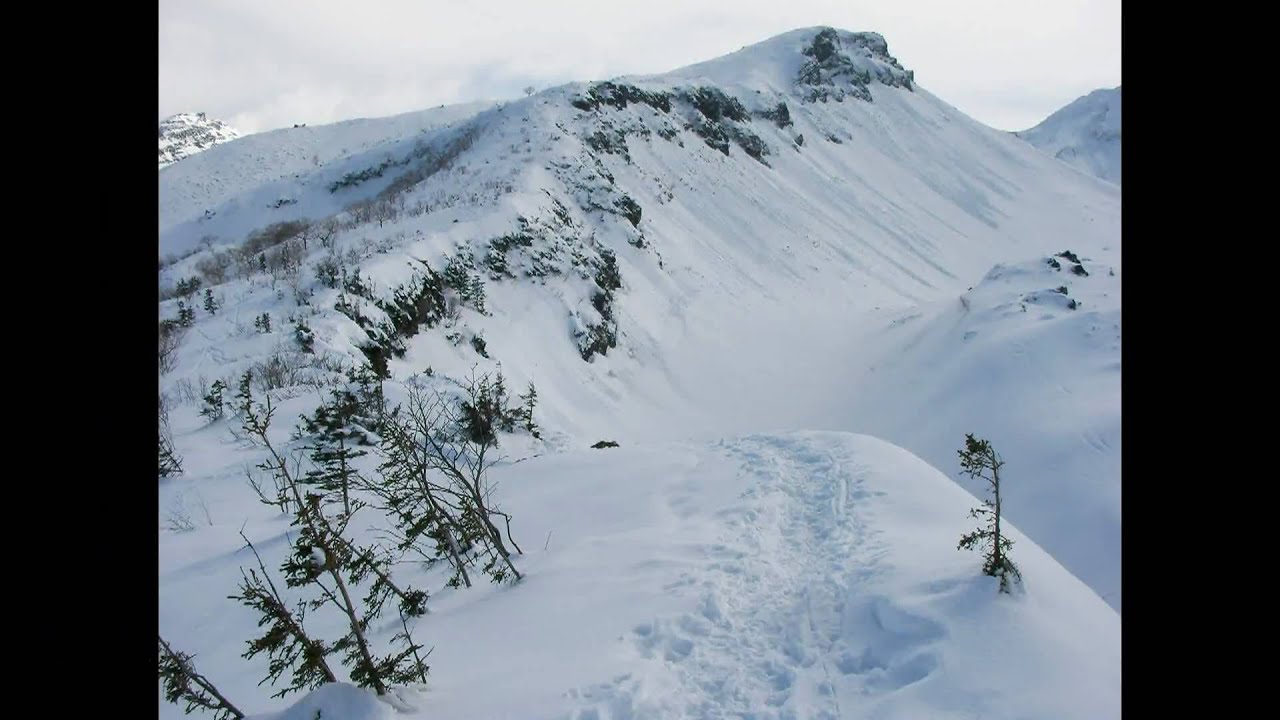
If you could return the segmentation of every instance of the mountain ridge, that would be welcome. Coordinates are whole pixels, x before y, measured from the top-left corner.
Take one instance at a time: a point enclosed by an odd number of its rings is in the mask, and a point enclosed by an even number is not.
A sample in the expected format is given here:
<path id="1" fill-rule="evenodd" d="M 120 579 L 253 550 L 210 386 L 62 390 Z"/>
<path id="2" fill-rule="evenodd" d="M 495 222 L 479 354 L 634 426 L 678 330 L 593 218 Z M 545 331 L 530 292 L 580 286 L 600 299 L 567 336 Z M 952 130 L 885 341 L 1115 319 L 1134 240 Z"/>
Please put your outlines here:
<path id="1" fill-rule="evenodd" d="M 959 476 L 954 453 L 968 431 L 990 439 L 1008 461 L 1007 515 L 1035 559 L 1027 597 L 992 606 L 959 577 L 974 570 L 950 539 L 912 576 L 883 589 L 885 604 L 860 606 L 872 620 L 848 626 L 884 634 L 884 645 L 829 656 L 851 671 L 832 687 L 904 688 L 912 701 L 865 708 L 892 717 L 976 706 L 953 687 L 938 696 L 933 653 L 884 629 L 938 599 L 919 586 L 947 577 L 968 588 L 923 626 L 960 634 L 970 607 L 1045 629 L 1070 615 L 1079 646 L 1051 641 L 1057 663 L 1090 646 L 1111 655 L 1119 623 L 1120 187 L 1067 167 L 1022 140 L 974 121 L 916 84 L 877 34 L 812 28 L 786 33 L 734 54 L 665 74 L 565 84 L 513 102 L 425 112 L 414 120 L 368 120 L 361 129 L 299 128 L 221 145 L 160 175 L 161 320 L 175 319 L 180 301 L 198 309 L 160 384 L 173 399 L 173 443 L 186 460 L 186 476 L 161 482 L 161 508 L 208 500 L 209 527 L 162 535 L 162 621 L 248 690 L 253 668 L 232 664 L 240 649 L 206 632 L 211 616 L 244 626 L 243 610 L 183 600 L 219 595 L 187 566 L 193 561 L 234 571 L 235 528 L 248 520 L 252 536 L 284 545 L 279 517 L 257 502 L 240 469 L 255 456 L 228 439 L 234 418 L 210 422 L 199 414 L 208 383 L 251 375 L 257 392 L 273 393 L 285 419 L 313 410 L 321 389 L 345 382 L 341 368 L 364 364 L 384 373 L 387 396 L 401 399 L 409 382 L 435 388 L 500 368 L 510 388 L 537 387 L 539 438 L 519 430 L 501 440 L 513 462 L 496 468 L 516 533 L 546 534 L 547 562 L 599 562 L 614 534 L 666 528 L 715 557 L 701 532 L 740 512 L 764 513 L 785 528 L 828 528 L 827 516 L 769 515 L 769 502 L 792 508 L 780 474 L 796 479 L 807 509 L 867 468 L 836 439 L 794 441 L 797 429 L 875 434 L 858 448 L 892 444 L 950 478 L 947 506 L 934 509 L 964 525 L 964 503 L 984 490 Z M 617 706 L 641 714 L 644 697 L 698 698 L 726 709 L 775 701 L 797 713 L 814 707 L 817 680 L 779 657 L 755 668 L 768 677 L 805 679 L 706 698 L 691 668 L 718 668 L 706 645 L 678 629 L 692 608 L 675 607 L 656 621 L 636 604 L 615 628 L 595 613 L 585 626 L 628 638 L 615 676 L 587 667 L 545 674 L 546 717 L 588 718 Z M 732 461 L 765 472 L 764 506 L 730 507 L 744 490 L 723 465 L 714 488 L 694 482 L 721 437 L 730 440 Z M 1041 682 L 1025 693 L 1011 681 L 991 691 L 1015 694 L 1030 715 L 1092 716 Z M 466 685 L 488 671 L 454 655 L 465 675 L 450 675 L 438 698 L 458 717 L 484 716 Z M 442 591 L 439 609 L 464 623 L 486 613 L 466 595 Z M 544 499 L 524 478 L 591 480 Z M 574 687 L 577 709 L 549 710 L 563 684 Z M 1059 603 L 1034 584 L 1048 576 L 1073 599 Z M 518 585 L 484 598 L 508 608 L 525 589 Z M 1118 667 L 1093 668 L 1093 681 L 1118 688 Z M 653 643 L 626 633 L 649 622 Z M 582 450 L 601 440 L 617 441 L 621 449 Z M 524 700 L 512 689 L 488 708 Z M 732 532 L 751 534 L 771 526 L 741 523 Z M 677 570 L 648 589 L 685 581 Z M 873 572 L 861 559 L 840 572 Z M 619 680 L 629 671 L 658 685 Z M 208 288 L 215 311 L 196 304 Z M 691 587 L 711 577 L 689 569 Z M 827 607 L 835 638 L 841 614 Z M 676 482 L 650 494 L 647 483 Z"/>
<path id="2" fill-rule="evenodd" d="M 1121 86 L 1092 91 L 1059 109 L 1033 128 L 1014 134 L 1054 157 L 1091 174 L 1118 185 L 1121 183 Z"/>

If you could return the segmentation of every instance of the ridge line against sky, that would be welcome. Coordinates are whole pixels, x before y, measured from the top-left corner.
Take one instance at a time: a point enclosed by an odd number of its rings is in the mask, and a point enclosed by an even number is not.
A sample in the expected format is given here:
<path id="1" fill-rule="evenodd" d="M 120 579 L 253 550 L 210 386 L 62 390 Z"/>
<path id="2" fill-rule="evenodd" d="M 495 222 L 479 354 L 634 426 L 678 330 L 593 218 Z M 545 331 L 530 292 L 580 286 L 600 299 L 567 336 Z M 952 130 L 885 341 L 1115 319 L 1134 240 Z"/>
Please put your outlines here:
<path id="1" fill-rule="evenodd" d="M 596 0 L 541 0 L 536 3 L 496 0 L 480 3 L 434 0 L 378 0 L 357 4 L 332 0 L 161 0 L 159 8 L 159 120 L 180 112 L 205 112 L 248 134 L 301 123 L 320 124 L 362 117 L 378 117 L 464 102 L 518 98 L 526 85 L 541 89 L 573 81 L 598 81 L 622 75 L 658 74 L 722 56 L 790 30 L 821 25 L 881 33 L 902 65 L 915 72 L 916 83 L 975 119 L 1002 130 L 1025 130 L 1088 91 L 1120 86 L 1120 4 L 1118 0 L 979 0 L 962 4 L 941 0 L 903 0 L 893 4 L 863 0 L 735 0 L 647 0 L 642 3 L 601 3 Z"/>

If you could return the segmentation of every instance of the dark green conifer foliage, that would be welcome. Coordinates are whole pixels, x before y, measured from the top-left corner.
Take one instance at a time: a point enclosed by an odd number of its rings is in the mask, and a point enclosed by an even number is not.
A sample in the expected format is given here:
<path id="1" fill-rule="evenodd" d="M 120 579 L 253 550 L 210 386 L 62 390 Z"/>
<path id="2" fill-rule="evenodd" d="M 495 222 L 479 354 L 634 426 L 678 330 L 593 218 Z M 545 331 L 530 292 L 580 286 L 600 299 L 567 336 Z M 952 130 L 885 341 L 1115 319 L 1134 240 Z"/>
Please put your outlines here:
<path id="1" fill-rule="evenodd" d="M 531 380 L 525 393 L 519 396 L 521 402 L 520 413 L 520 417 L 526 430 L 536 438 L 540 438 L 539 430 L 533 418 L 537 400 L 536 388 Z"/>
<path id="2" fill-rule="evenodd" d="M 1005 463 L 987 440 L 978 439 L 972 434 L 966 434 L 966 447 L 958 452 L 963 473 L 973 478 L 986 480 L 993 491 L 994 500 L 983 500 L 983 507 L 971 509 L 969 517 L 977 519 L 987 518 L 987 524 L 962 537 L 957 549 L 984 550 L 983 572 L 987 575 L 1000 578 L 1000 592 L 1010 593 L 1011 582 L 1020 579 L 1020 571 L 1007 555 L 1014 541 L 1001 534 L 1001 493 L 1000 470 Z"/>
<path id="3" fill-rule="evenodd" d="M 220 307 L 214 298 L 211 289 L 206 289 L 204 299 L 204 308 L 212 317 Z"/>
<path id="4" fill-rule="evenodd" d="M 292 499 L 294 535 L 291 539 L 291 554 L 281 567 L 288 588 L 308 588 L 318 593 L 299 607 L 299 612 L 330 606 L 346 617 L 348 631 L 329 648 L 317 643 L 303 644 L 306 654 L 276 642 L 281 666 L 273 669 L 278 677 L 286 666 L 295 669 L 294 690 L 301 681 L 314 682 L 321 668 L 311 657 L 340 653 L 354 683 L 385 695 L 397 678 L 425 676 L 425 669 L 413 664 L 418 645 L 379 658 L 368 641 L 368 627 L 378 617 L 391 593 L 400 597 L 402 613 L 419 614 L 425 611 L 425 592 L 400 590 L 392 581 L 388 572 L 389 562 L 371 548 L 358 548 L 345 537 L 350 514 L 342 514 L 332 518 L 326 516 L 322 493 L 303 492 L 296 460 L 291 464 L 271 442 L 268 432 L 274 410 L 269 393 L 261 406 L 251 402 L 242 424 L 246 433 L 270 454 L 259 467 L 271 473 L 278 488 Z M 260 588 L 255 594 L 254 585 L 247 577 L 241 599 L 263 613 L 263 622 L 287 623 L 289 619 L 280 613 L 279 603 L 269 604 Z M 363 605 L 357 604 L 351 592 L 365 582 L 372 583 Z M 267 643 L 280 632 L 262 637 L 258 642 Z M 270 586 L 271 596 L 280 597 Z"/>
<path id="5" fill-rule="evenodd" d="M 159 678 L 164 681 L 165 700 L 174 704 L 185 703 L 184 714 L 191 714 L 193 710 L 201 709 L 213 712 L 215 720 L 240 720 L 245 717 L 244 713 L 223 696 L 213 684 L 196 670 L 192 662 L 193 656 L 173 649 L 162 637 L 158 635 L 158 666 Z"/>
<path id="6" fill-rule="evenodd" d="M 226 384 L 220 379 L 214 382 L 208 394 L 203 397 L 204 404 L 200 411 L 201 415 L 207 418 L 211 423 L 221 419 L 224 414 L 224 394 L 227 389 Z"/>
<path id="7" fill-rule="evenodd" d="M 283 697 L 291 692 L 312 689 L 337 680 L 326 659 L 332 649 L 309 637 L 303 625 L 308 605 L 300 601 L 292 611 L 276 587 L 252 543 L 241 533 L 247 545 L 253 552 L 261 572 L 251 569 L 246 573 L 243 568 L 239 594 L 228 597 L 260 613 L 258 626 L 266 629 L 261 636 L 249 641 L 243 658 L 250 659 L 264 652 L 269 659 L 268 674 L 259 684 L 270 682 L 274 684 L 287 670 L 291 673 L 290 684 L 273 693 L 272 697 Z"/>
<path id="8" fill-rule="evenodd" d="M 189 327 L 194 323 L 195 317 L 195 312 L 193 308 L 189 306 L 183 301 L 178 301 L 178 310 L 177 323 L 183 327 Z"/>

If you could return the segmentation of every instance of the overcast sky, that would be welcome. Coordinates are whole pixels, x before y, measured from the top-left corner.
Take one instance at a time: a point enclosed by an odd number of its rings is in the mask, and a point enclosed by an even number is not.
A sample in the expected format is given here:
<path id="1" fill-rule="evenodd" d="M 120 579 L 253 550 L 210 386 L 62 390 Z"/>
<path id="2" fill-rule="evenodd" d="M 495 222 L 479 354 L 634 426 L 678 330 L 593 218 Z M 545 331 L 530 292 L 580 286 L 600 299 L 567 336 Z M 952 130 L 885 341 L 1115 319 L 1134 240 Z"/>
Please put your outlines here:
<path id="1" fill-rule="evenodd" d="M 976 119 L 1002 130 L 1025 130 L 1067 102 L 1094 89 L 1121 85 L 1120 0 L 642 0 L 485 0 L 159 0 L 159 117 L 201 110 L 245 132 L 390 114 L 467 101 L 517 97 L 524 86 L 546 87 L 574 80 L 600 80 L 619 75 L 658 73 L 725 54 L 788 30 L 815 25 L 880 32 L 904 67 L 914 70 L 917 83 Z"/>

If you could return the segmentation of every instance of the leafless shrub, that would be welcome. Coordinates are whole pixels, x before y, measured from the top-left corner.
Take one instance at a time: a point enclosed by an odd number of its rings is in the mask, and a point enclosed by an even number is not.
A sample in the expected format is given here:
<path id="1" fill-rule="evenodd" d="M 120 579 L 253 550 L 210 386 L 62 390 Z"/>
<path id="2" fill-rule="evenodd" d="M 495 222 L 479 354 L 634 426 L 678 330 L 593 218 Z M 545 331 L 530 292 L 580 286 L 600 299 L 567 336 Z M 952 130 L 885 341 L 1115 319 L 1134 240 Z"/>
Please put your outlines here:
<path id="1" fill-rule="evenodd" d="M 299 385 L 302 378 L 304 366 L 299 357 L 300 354 L 287 351 L 281 346 L 277 346 L 266 359 L 255 364 L 252 369 L 253 376 L 257 383 L 259 390 L 266 392 L 276 389 L 291 387 Z"/>
<path id="2" fill-rule="evenodd" d="M 186 332 L 186 328 L 176 323 L 162 320 L 159 324 L 159 370 L 161 374 L 170 372 L 176 364 L 176 353 L 181 344 Z"/>
<path id="3" fill-rule="evenodd" d="M 166 517 L 166 528 L 171 532 L 179 533 L 193 531 L 196 526 L 195 522 L 192 520 L 189 512 L 179 501 L 169 511 Z"/>
<path id="4" fill-rule="evenodd" d="M 273 224 L 249 234 L 241 247 L 245 251 L 254 255 L 279 245 L 298 236 L 307 226 L 306 221 L 292 220 Z"/>
<path id="5" fill-rule="evenodd" d="M 182 472 L 181 458 L 175 450 L 169 424 L 169 398 L 163 393 L 159 393 L 158 412 L 159 458 L 159 477 L 163 478 L 181 474 Z"/>
<path id="6" fill-rule="evenodd" d="M 201 258 L 194 267 L 208 285 L 218 285 L 226 282 L 230 270 L 234 262 L 231 252 L 214 251 L 207 257 Z"/>
<path id="7" fill-rule="evenodd" d="M 194 384 L 189 378 L 183 378 L 175 382 L 172 386 L 173 392 L 177 399 L 184 403 L 192 405 L 198 405 L 203 402 L 203 398 L 208 392 L 208 385 L 206 377 L 202 375 L 198 377 L 198 385 Z"/>

